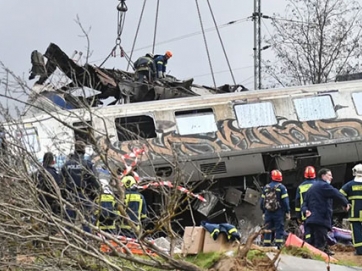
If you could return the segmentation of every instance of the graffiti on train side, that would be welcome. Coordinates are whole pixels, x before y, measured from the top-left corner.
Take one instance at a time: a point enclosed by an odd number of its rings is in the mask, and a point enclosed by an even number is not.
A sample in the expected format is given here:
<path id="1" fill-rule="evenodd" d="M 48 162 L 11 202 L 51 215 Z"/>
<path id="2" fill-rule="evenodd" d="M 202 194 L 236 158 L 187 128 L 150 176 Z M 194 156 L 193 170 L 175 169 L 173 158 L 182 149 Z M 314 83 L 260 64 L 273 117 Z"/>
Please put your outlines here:
<path id="1" fill-rule="evenodd" d="M 143 142 L 139 141 L 119 142 L 113 146 L 106 144 L 109 149 L 109 155 L 118 160 L 121 154 L 130 153 L 135 146 L 145 145 L 147 149 L 147 154 L 148 158 L 157 158 L 163 156 L 171 156 L 176 153 L 178 155 L 193 155 L 240 150 L 260 149 L 261 152 L 263 148 L 283 148 L 313 145 L 327 142 L 355 140 L 362 138 L 362 122 L 357 119 L 327 120 L 322 120 L 303 122 L 293 120 L 289 120 L 279 117 L 277 125 L 242 129 L 239 128 L 236 121 L 232 119 L 223 120 L 217 123 L 218 131 L 213 133 L 186 136 L 177 134 L 176 129 L 170 130 L 166 132 L 158 131 L 156 138 L 148 139 Z M 142 160 L 147 159 L 145 156 Z"/>

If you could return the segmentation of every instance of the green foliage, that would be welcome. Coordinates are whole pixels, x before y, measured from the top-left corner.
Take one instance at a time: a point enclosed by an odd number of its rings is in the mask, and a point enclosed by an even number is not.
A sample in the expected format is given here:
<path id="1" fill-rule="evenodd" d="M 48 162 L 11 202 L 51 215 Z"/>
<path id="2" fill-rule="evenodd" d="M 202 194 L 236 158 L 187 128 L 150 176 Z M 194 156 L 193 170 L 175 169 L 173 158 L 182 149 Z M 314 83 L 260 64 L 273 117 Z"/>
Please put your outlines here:
<path id="1" fill-rule="evenodd" d="M 210 252 L 208 253 L 199 253 L 198 255 L 192 256 L 191 255 L 187 256 L 185 260 L 198 266 L 201 268 L 209 268 L 213 266 L 221 257 L 224 254 L 222 253 L 214 252 Z"/>

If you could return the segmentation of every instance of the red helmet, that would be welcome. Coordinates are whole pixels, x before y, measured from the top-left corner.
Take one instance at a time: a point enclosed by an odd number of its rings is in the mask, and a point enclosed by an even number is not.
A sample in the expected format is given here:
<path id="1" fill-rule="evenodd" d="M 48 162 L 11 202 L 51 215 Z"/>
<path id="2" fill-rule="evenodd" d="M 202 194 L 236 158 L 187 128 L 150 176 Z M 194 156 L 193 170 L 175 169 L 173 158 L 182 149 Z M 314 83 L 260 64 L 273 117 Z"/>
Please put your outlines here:
<path id="1" fill-rule="evenodd" d="M 173 55 L 171 51 L 167 51 L 166 50 L 165 55 L 167 58 L 171 58 Z"/>
<path id="2" fill-rule="evenodd" d="M 316 172 L 314 167 L 312 166 L 307 166 L 305 169 L 304 173 L 304 177 L 307 179 L 315 179 L 316 177 Z"/>
<path id="3" fill-rule="evenodd" d="M 282 173 L 278 170 L 272 170 L 271 174 L 271 178 L 273 181 L 277 181 L 281 182 L 282 180 Z"/>

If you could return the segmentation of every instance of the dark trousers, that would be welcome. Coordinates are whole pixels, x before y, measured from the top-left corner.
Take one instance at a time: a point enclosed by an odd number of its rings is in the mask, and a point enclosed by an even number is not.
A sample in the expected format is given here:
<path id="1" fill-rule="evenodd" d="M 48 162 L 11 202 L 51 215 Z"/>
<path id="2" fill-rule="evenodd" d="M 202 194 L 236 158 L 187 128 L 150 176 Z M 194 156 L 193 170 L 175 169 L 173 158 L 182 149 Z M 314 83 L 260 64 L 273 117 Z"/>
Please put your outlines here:
<path id="1" fill-rule="evenodd" d="M 356 254 L 361 255 L 362 255 L 362 223 L 361 221 L 358 221 L 354 222 L 349 222 L 351 223 L 352 237 L 352 241 L 354 246 L 356 250 Z"/>
<path id="2" fill-rule="evenodd" d="M 327 240 L 328 228 L 315 224 L 310 224 L 309 222 L 308 226 L 310 230 L 311 234 L 310 244 L 319 249 L 323 251 L 327 248 Z"/>
<path id="3" fill-rule="evenodd" d="M 303 224 L 304 228 L 304 239 L 307 243 L 311 244 L 311 231 L 309 225 L 306 225 L 305 223 Z"/>
<path id="4" fill-rule="evenodd" d="M 272 212 L 266 211 L 265 214 L 265 221 L 266 229 L 270 230 L 275 232 L 275 237 L 274 241 L 275 245 L 279 247 L 283 244 L 284 240 L 284 214 L 283 210 L 277 210 L 279 211 Z M 273 232 L 269 233 L 265 233 L 264 236 L 264 245 L 266 246 L 270 246 L 272 242 L 272 236 Z"/>
<path id="5" fill-rule="evenodd" d="M 141 83 L 143 83 L 144 77 L 146 77 L 147 81 L 150 82 L 151 82 L 151 80 L 150 71 L 146 70 L 140 70 L 142 71 L 137 71 L 138 79 L 137 81 Z"/>

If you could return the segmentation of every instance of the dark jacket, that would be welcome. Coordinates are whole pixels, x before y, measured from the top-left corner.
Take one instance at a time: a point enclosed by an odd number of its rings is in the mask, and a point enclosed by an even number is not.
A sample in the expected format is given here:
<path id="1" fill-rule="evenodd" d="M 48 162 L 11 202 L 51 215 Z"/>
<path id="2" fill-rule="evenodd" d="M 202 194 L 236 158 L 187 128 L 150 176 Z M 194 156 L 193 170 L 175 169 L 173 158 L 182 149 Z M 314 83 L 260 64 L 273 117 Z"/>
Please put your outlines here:
<path id="1" fill-rule="evenodd" d="M 144 70 L 145 71 L 150 71 L 152 75 L 153 74 L 156 72 L 156 68 L 155 63 L 152 58 L 144 56 L 143 56 L 139 58 L 134 62 L 134 67 L 136 71 L 140 71 Z"/>
<path id="2" fill-rule="evenodd" d="M 295 203 L 295 209 L 298 220 L 299 219 L 305 220 L 305 216 L 303 216 L 301 212 L 301 208 L 303 204 L 305 197 L 306 192 L 308 191 L 310 187 L 314 184 L 315 180 L 316 179 L 305 179 L 298 187 L 296 192 Z"/>
<path id="3" fill-rule="evenodd" d="M 227 223 L 216 224 L 205 222 L 207 221 L 201 221 L 201 225 L 204 229 L 210 233 L 211 237 L 215 240 L 217 239 L 220 233 L 224 233 L 227 237 L 227 239 L 232 241 L 241 239 L 241 235 L 238 231 L 234 225 Z"/>
<path id="4" fill-rule="evenodd" d="M 311 212 L 310 216 L 306 218 L 306 224 L 316 224 L 320 226 L 324 226 L 330 230 L 332 227 L 333 203 L 333 199 L 337 201 L 345 207 L 347 207 L 348 203 L 347 199 L 335 188 L 333 186 L 322 180 L 317 180 L 309 189 L 306 193 L 304 202 L 302 208 L 303 215 L 305 216 L 307 209 Z"/>
<path id="5" fill-rule="evenodd" d="M 340 191 L 348 200 L 351 204 L 351 207 L 349 211 L 349 221 L 357 221 L 361 222 L 362 220 L 362 182 L 356 182 L 355 180 L 351 180 L 343 186 L 340 190 Z"/>
<path id="6" fill-rule="evenodd" d="M 68 193 L 72 194 L 76 194 L 83 198 L 83 197 L 89 199 L 93 201 L 99 193 L 100 189 L 100 185 L 95 176 L 95 172 L 91 161 L 84 159 L 83 155 L 74 154 L 66 161 L 61 170 L 61 174 L 64 180 L 66 189 Z"/>
<path id="7" fill-rule="evenodd" d="M 165 73 L 166 71 L 167 60 L 165 56 L 163 55 L 156 55 L 154 59 L 154 62 L 156 66 L 156 75 L 157 73 L 157 72 L 161 72 Z"/>
<path id="8" fill-rule="evenodd" d="M 135 189 L 126 189 L 125 194 L 125 200 L 126 210 L 127 214 L 132 221 L 135 222 L 136 226 L 140 223 L 141 219 L 143 219 L 147 218 L 147 209 L 146 202 L 144 196 Z M 127 221 L 123 221 L 121 227 L 123 229 L 131 229 L 131 227 Z"/>
<path id="9" fill-rule="evenodd" d="M 281 207 L 280 210 L 283 210 L 283 213 L 290 213 L 289 198 L 287 190 L 285 186 L 279 182 L 271 181 L 268 185 L 264 187 L 262 194 L 262 196 L 260 202 L 260 207 L 263 213 L 268 212 L 265 208 L 264 201 L 266 193 L 267 193 L 268 187 L 272 188 L 278 185 L 277 189 L 276 189 L 278 201 L 279 201 Z"/>
<path id="10" fill-rule="evenodd" d="M 54 185 L 58 186 L 60 190 L 61 190 L 62 185 L 61 178 L 57 171 L 54 167 L 50 166 L 44 168 L 46 171 L 39 170 L 36 175 L 37 175 L 37 188 L 45 192 L 56 196 L 56 191 Z M 49 205 L 54 212 L 58 213 L 59 210 L 60 212 L 60 205 L 58 200 L 48 195 L 43 194 L 39 194 L 39 199 L 44 205 L 45 206 Z M 52 176 L 55 182 L 55 184 L 48 178 Z M 49 172 L 49 175 L 45 174 Z"/>

